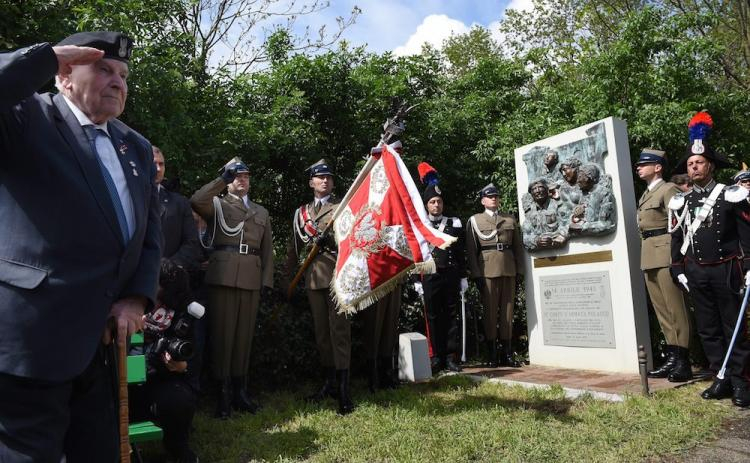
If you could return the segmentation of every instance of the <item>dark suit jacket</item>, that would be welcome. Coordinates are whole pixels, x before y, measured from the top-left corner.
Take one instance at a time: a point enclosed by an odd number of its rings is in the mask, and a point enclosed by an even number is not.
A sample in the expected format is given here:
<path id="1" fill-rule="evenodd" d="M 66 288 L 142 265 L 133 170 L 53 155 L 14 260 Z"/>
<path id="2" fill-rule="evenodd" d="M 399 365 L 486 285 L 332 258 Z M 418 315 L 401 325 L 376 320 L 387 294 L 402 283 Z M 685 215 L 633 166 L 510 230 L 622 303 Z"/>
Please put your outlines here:
<path id="1" fill-rule="evenodd" d="M 121 234 L 115 212 L 94 153 L 80 125 L 61 95 L 34 93 L 57 72 L 57 60 L 50 45 L 45 44 L 0 55 L 0 223 L 0 373 L 56 381 L 69 380 L 83 371 L 93 358 L 113 302 L 126 296 L 145 296 L 153 302 L 157 287 L 161 234 L 151 146 L 147 140 L 118 120 L 109 121 L 108 129 L 123 167 L 133 201 L 136 227 L 132 237 L 126 244 Z"/>
<path id="2" fill-rule="evenodd" d="M 161 188 L 159 192 L 160 213 L 163 239 L 162 243 L 163 257 L 168 258 L 189 271 L 194 271 L 198 264 L 201 256 L 200 245 L 198 241 L 198 234 L 192 214 L 192 210 L 188 199 L 177 193 Z"/>

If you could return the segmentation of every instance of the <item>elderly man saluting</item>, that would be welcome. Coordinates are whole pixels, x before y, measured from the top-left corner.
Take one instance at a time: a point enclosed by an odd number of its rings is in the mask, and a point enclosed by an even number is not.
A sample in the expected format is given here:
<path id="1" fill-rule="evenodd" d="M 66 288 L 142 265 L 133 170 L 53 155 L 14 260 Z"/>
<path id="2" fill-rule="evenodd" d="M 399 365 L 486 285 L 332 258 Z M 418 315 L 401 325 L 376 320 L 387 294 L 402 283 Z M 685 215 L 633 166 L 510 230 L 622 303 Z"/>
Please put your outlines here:
<path id="1" fill-rule="evenodd" d="M 133 41 L 118 32 L 83 32 L 68 37 L 55 46 L 45 43 L 0 55 L 0 218 L 0 384 L 0 462 L 59 462 L 64 454 L 68 463 L 83 461 L 110 462 L 117 459 L 116 403 L 105 344 L 111 343 L 108 319 L 117 327 L 118 343 L 142 327 L 142 314 L 154 303 L 160 256 L 160 228 L 151 145 L 146 139 L 115 118 L 123 112 L 127 94 L 128 63 Z M 34 93 L 55 75 L 59 94 Z"/>

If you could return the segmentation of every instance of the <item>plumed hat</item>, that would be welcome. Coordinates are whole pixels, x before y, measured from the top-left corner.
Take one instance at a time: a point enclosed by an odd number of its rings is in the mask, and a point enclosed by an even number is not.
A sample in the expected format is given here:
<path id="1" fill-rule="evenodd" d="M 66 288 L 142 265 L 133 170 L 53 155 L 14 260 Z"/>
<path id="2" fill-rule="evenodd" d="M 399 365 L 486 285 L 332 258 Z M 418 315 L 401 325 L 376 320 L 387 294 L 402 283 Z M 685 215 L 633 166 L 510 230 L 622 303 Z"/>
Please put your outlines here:
<path id="1" fill-rule="evenodd" d="M 693 116 L 688 125 L 689 131 L 689 143 L 686 154 L 682 158 L 675 167 L 673 174 L 687 173 L 687 160 L 694 155 L 700 155 L 713 163 L 718 168 L 730 167 L 730 163 L 728 159 L 714 150 L 710 137 L 711 131 L 713 127 L 713 121 L 709 113 L 705 110 L 699 112 Z"/>
<path id="2" fill-rule="evenodd" d="M 426 187 L 422 194 L 423 202 L 426 203 L 431 199 L 435 197 L 443 197 L 443 194 L 438 185 L 439 181 L 437 170 L 427 163 L 422 161 L 418 166 L 418 172 L 422 183 L 426 185 Z"/>

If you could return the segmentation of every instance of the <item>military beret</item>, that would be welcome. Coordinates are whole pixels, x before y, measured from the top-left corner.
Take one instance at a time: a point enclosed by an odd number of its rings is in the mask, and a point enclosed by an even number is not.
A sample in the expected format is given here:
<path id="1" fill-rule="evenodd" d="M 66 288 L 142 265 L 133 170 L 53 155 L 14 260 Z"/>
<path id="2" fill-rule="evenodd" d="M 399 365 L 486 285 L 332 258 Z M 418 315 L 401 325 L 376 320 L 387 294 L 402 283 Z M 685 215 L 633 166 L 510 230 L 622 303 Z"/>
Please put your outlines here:
<path id="1" fill-rule="evenodd" d="M 115 59 L 127 63 L 131 57 L 133 45 L 133 41 L 127 36 L 119 32 L 101 31 L 94 31 L 92 32 L 81 32 L 70 35 L 61 41 L 57 43 L 58 46 L 67 45 L 81 46 L 95 48 L 104 51 L 104 58 Z"/>

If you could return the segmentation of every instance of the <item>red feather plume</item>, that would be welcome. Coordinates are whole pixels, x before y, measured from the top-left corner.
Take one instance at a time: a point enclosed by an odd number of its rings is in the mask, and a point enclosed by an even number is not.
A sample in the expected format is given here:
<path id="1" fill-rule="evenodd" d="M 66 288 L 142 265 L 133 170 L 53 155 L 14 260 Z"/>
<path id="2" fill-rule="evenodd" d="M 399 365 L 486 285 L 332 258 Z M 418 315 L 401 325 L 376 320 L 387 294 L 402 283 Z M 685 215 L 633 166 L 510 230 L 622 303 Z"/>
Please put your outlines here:
<path id="1" fill-rule="evenodd" d="M 433 173 L 437 176 L 437 171 L 432 166 L 425 162 L 421 162 L 418 166 L 418 171 L 420 178 L 420 179 L 424 184 L 425 182 L 425 178 L 428 174 Z"/>
<path id="2" fill-rule="evenodd" d="M 705 124 L 712 129 L 713 125 L 713 121 L 712 118 L 708 112 L 704 111 L 700 111 L 693 116 L 690 121 L 688 125 L 689 128 L 701 123 Z"/>

